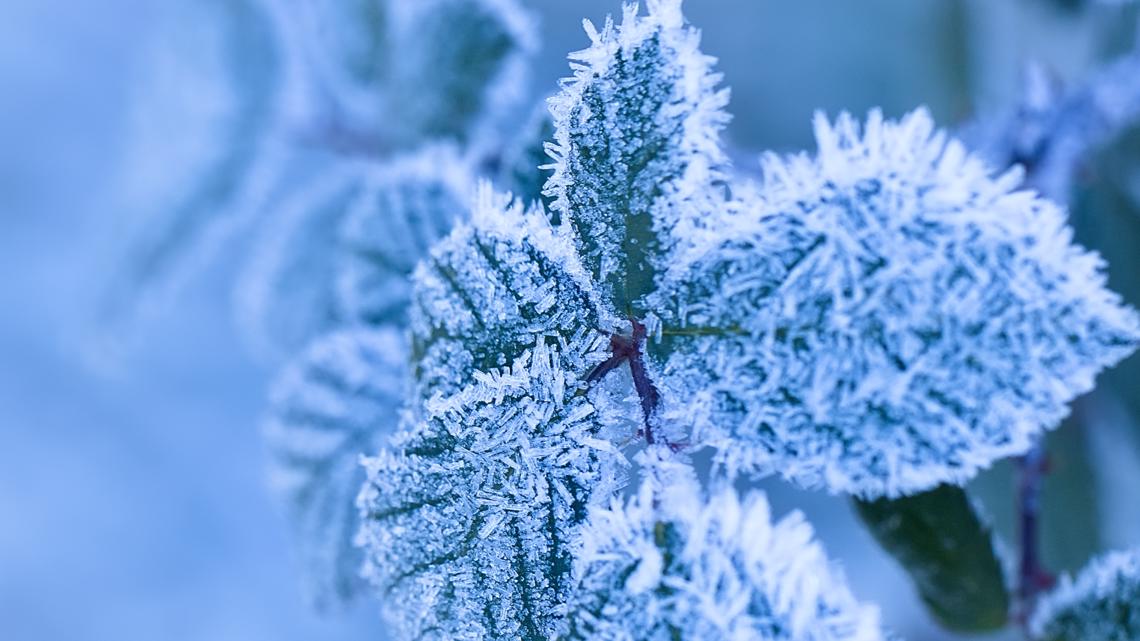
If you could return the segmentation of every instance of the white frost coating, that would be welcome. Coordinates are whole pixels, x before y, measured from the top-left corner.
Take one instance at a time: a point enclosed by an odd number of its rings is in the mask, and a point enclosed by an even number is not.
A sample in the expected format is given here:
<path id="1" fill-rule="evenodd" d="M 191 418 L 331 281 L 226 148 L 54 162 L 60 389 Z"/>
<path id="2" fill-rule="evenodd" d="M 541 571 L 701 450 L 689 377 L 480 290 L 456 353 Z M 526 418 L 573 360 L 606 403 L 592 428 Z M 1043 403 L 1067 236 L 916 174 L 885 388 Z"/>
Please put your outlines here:
<path id="1" fill-rule="evenodd" d="M 665 310 L 660 350 L 671 354 L 664 363 L 663 395 L 671 419 L 694 427 L 694 441 L 717 446 L 728 469 L 780 474 L 802 485 L 874 497 L 923 491 L 944 482 L 963 483 L 994 460 L 1022 453 L 1041 430 L 1054 427 L 1068 412 L 1067 402 L 1092 387 L 1095 374 L 1134 351 L 1140 331 L 1137 315 L 1106 288 L 1101 258 L 1075 245 L 1062 209 L 1018 188 L 1019 172 L 994 177 L 986 165 L 936 130 L 928 114 L 920 110 L 894 123 L 873 111 L 862 133 L 849 115 L 833 124 L 817 117 L 818 157 L 765 158 L 761 201 L 746 205 L 679 270 L 657 306 Z"/>
<path id="2" fill-rule="evenodd" d="M 342 247 L 336 279 L 337 301 L 342 317 L 349 322 L 405 324 L 411 288 L 410 277 L 418 262 L 427 256 L 431 247 L 448 233 L 456 221 L 466 217 L 475 183 L 467 162 L 451 145 L 430 145 L 414 153 L 383 164 L 368 173 L 362 195 L 344 220 L 339 236 Z"/>
<path id="3" fill-rule="evenodd" d="M 755 491 L 741 501 L 734 490 L 725 486 L 706 502 L 690 467 L 669 462 L 670 455 L 650 450 L 641 455 L 652 477 L 628 503 L 615 499 L 609 507 L 592 509 L 576 570 L 580 583 L 567 638 L 595 641 L 877 641 L 883 638 L 876 608 L 859 604 L 849 591 L 842 573 L 829 562 L 802 515 L 796 511 L 773 524 L 765 495 Z"/>
<path id="4" fill-rule="evenodd" d="M 525 211 L 521 204 L 493 194 L 487 185 L 480 190 L 470 223 L 459 225 L 415 271 L 411 318 L 414 356 L 417 360 L 416 376 L 423 399 L 437 392 L 450 393 L 467 384 L 473 373 L 508 366 L 541 335 L 558 339 L 563 366 L 583 377 L 593 363 L 586 363 L 581 356 L 604 347 L 606 338 L 597 329 L 615 326 L 613 314 L 605 310 L 575 254 L 573 243 L 553 230 L 541 211 Z"/>
<path id="5" fill-rule="evenodd" d="M 721 77 L 711 71 L 714 59 L 699 51 L 700 32 L 684 24 L 680 0 L 654 0 L 647 3 L 648 15 L 639 16 L 637 4 L 626 4 L 619 27 L 609 18 L 600 32 L 588 21 L 584 24 L 592 46 L 569 56 L 575 76 L 564 81 L 561 93 L 549 100 L 555 126 L 555 142 L 548 146 L 553 172 L 544 192 L 555 199 L 551 208 L 574 230 L 583 261 L 590 273 L 606 288 L 618 310 L 637 305 L 654 283 L 654 274 L 670 263 L 672 252 L 690 238 L 723 203 L 723 191 L 712 187 L 724 178 L 722 169 L 727 161 L 719 145 L 719 133 L 729 118 L 724 111 L 729 91 L 718 87 Z"/>
<path id="6" fill-rule="evenodd" d="M 1030 621 L 1030 628 L 1033 638 L 1038 641 L 1131 641 L 1140 637 L 1140 550 L 1134 549 L 1129 551 L 1109 553 L 1093 561 L 1081 571 L 1075 581 L 1066 575 L 1055 590 L 1040 600 Z"/>
<path id="7" fill-rule="evenodd" d="M 353 330 L 330 334 L 313 345 L 284 371 L 274 386 L 264 430 L 271 457 L 271 483 L 288 508 L 312 598 L 318 606 L 327 606 L 354 595 L 363 586 L 358 573 L 363 556 L 352 543 L 359 524 L 354 500 L 365 478 L 358 459 L 363 453 L 375 451 L 384 436 L 395 431 L 400 407 L 407 387 L 407 350 L 405 338 L 394 331 Z"/>
<path id="8" fill-rule="evenodd" d="M 581 445 L 586 442 L 611 439 L 589 395 L 579 392 L 577 377 L 563 369 L 555 342 L 540 340 L 506 369 L 486 372 L 456 394 L 430 401 L 425 419 L 396 438 L 391 448 L 365 461 L 368 479 L 358 499 L 362 522 L 359 541 L 366 551 L 365 574 L 381 592 L 384 611 L 397 639 L 512 640 L 553 638 L 563 628 L 571 583 L 574 545 L 590 504 L 619 490 L 627 463 L 619 453 Z"/>
<path id="9" fill-rule="evenodd" d="M 341 249 L 338 229 L 348 212 L 361 197 L 365 172 L 364 164 L 339 161 L 325 166 L 325 173 L 311 185 L 306 185 L 277 213 L 258 240 L 235 289 L 235 307 L 238 320 L 249 343 L 260 356 L 272 359 L 290 358 L 316 337 L 343 324 L 334 286 Z"/>

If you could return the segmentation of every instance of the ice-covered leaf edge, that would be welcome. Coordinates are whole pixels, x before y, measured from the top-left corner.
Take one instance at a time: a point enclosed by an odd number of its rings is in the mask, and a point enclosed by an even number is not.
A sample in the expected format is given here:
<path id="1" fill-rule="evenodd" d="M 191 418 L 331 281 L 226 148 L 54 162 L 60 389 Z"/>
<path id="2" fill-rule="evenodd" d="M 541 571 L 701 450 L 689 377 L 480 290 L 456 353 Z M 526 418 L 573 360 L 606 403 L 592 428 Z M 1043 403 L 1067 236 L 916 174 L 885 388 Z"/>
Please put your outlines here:
<path id="1" fill-rule="evenodd" d="M 1029 622 L 1029 628 L 1036 641 L 1119 641 L 1136 638 L 1140 633 L 1140 549 L 1108 553 L 1091 561 L 1075 578 L 1065 575 L 1054 590 L 1040 599 Z M 1065 636 L 1066 631 L 1055 627 L 1065 625 L 1061 618 L 1068 619 L 1067 623 L 1076 627 L 1068 632 L 1082 634 L 1080 638 Z M 1125 620 L 1105 620 L 1105 614 L 1124 616 Z"/>
<path id="2" fill-rule="evenodd" d="M 741 496 L 727 483 L 706 494 L 688 463 L 662 446 L 641 452 L 637 458 L 647 476 L 636 495 L 593 508 L 583 536 L 583 547 L 576 571 L 580 581 L 577 607 L 571 613 L 572 628 L 567 639 L 636 641 L 663 638 L 692 641 L 719 639 L 811 639 L 815 641 L 876 641 L 884 639 L 877 608 L 859 603 L 848 588 L 841 569 L 829 560 L 802 513 L 794 511 L 774 521 L 765 493 L 756 489 Z"/>

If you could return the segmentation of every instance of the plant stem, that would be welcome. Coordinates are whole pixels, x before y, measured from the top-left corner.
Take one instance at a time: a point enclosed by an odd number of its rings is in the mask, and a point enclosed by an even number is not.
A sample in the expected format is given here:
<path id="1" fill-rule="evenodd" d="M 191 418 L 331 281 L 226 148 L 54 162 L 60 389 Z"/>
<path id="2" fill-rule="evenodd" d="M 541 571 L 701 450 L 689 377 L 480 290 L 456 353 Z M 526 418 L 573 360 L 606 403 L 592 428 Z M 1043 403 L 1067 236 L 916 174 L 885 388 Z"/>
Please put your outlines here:
<path id="1" fill-rule="evenodd" d="M 1020 554 L 1018 577 L 1018 591 L 1017 620 L 1025 629 L 1040 592 L 1052 585 L 1053 577 L 1043 568 L 1040 557 L 1039 523 L 1040 517 L 1040 497 L 1043 480 L 1048 470 L 1048 461 L 1043 437 L 1024 456 L 1018 459 L 1019 480 L 1017 501 L 1019 524 Z"/>
<path id="2" fill-rule="evenodd" d="M 631 321 L 633 327 L 632 336 L 625 336 L 618 334 L 611 335 L 610 340 L 611 356 L 593 369 L 587 377 L 588 382 L 596 382 L 624 363 L 628 362 L 635 389 L 639 396 L 644 425 L 643 430 L 647 443 L 651 445 L 657 442 L 652 426 L 653 418 L 660 400 L 660 395 L 646 369 L 643 351 L 647 333 L 644 325 L 634 317 Z"/>

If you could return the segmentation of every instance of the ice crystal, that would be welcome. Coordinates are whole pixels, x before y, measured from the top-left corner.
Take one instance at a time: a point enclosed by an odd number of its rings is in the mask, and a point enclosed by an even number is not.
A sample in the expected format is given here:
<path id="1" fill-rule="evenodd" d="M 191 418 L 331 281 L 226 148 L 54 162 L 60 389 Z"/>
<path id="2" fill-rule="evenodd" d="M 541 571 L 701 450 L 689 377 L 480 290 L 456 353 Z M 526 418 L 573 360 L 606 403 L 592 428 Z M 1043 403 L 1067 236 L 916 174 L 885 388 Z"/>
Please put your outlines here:
<path id="1" fill-rule="evenodd" d="M 846 114 L 833 124 L 817 117 L 818 157 L 765 158 L 762 197 L 725 218 L 722 230 L 676 272 L 673 293 L 661 296 L 665 397 L 684 400 L 672 409 L 674 418 L 695 427 L 695 441 L 717 446 L 728 468 L 779 473 L 801 484 L 870 496 L 910 494 L 946 482 L 961 483 L 998 458 L 1022 453 L 1041 430 L 1054 427 L 1067 413 L 1067 402 L 1092 387 L 1094 375 L 1134 351 L 1140 331 L 1136 315 L 1106 289 L 1101 258 L 1075 245 L 1061 209 L 1029 192 L 1016 190 L 1021 174 L 1015 170 L 995 176 L 985 164 L 935 130 L 927 112 L 919 110 L 894 123 L 873 112 L 863 130 Z"/>
<path id="2" fill-rule="evenodd" d="M 876 609 L 858 603 L 847 588 L 840 572 L 830 564 L 801 514 L 796 511 L 773 523 L 765 495 L 755 491 L 741 501 L 734 490 L 725 486 L 706 501 L 690 469 L 648 450 L 642 461 L 654 469 L 636 497 L 592 510 L 579 561 L 579 601 L 571 611 L 569 639 L 596 641 L 753 641 L 771 640 L 820 641 L 876 641 L 882 638 Z"/>
<path id="3" fill-rule="evenodd" d="M 560 631 L 572 582 L 573 549 L 590 505 L 599 497 L 609 497 L 620 485 L 625 461 L 604 432 L 608 421 L 562 365 L 556 341 L 539 338 L 532 349 L 520 355 L 510 368 L 475 373 L 462 391 L 427 403 L 425 418 L 398 438 L 392 449 L 366 461 L 368 479 L 358 501 L 363 521 L 360 538 L 367 551 L 365 573 L 380 591 L 386 615 L 401 639 L 547 639 Z"/>
<path id="4" fill-rule="evenodd" d="M 395 331 L 362 329 L 334 333 L 317 342 L 281 375 L 275 386 L 265 431 L 272 457 L 271 480 L 289 509 L 314 600 L 321 607 L 351 596 L 360 588 L 359 569 L 363 555 L 352 543 L 358 527 L 358 514 L 354 503 L 365 476 L 359 461 L 360 454 L 378 449 L 382 437 L 396 430 L 399 409 L 405 395 L 407 363 L 406 342 Z"/>
<path id="5" fill-rule="evenodd" d="M 1038 641 L 1133 641 L 1140 637 L 1140 550 L 1108 554 L 1090 563 L 1078 576 L 1075 581 L 1066 575 L 1059 587 L 1040 601 L 1030 624 L 1032 635 Z"/>
<path id="6" fill-rule="evenodd" d="M 620 27 L 608 19 L 600 32 L 589 21 L 585 22 L 592 46 L 570 56 L 575 75 L 550 102 L 556 128 L 555 143 L 549 146 L 554 172 L 546 187 L 555 212 L 572 227 L 582 259 L 590 274 L 604 287 L 618 311 L 639 310 L 642 297 L 652 289 L 656 273 L 669 263 L 672 251 L 703 223 L 703 217 L 717 206 L 717 192 L 711 186 L 723 177 L 721 167 L 726 161 L 718 145 L 718 132 L 728 119 L 722 109 L 729 99 L 727 90 L 716 88 L 721 76 L 710 71 L 713 60 L 699 50 L 699 32 L 685 24 L 679 0 L 649 0 L 648 14 L 639 16 L 637 4 L 626 5 Z"/>

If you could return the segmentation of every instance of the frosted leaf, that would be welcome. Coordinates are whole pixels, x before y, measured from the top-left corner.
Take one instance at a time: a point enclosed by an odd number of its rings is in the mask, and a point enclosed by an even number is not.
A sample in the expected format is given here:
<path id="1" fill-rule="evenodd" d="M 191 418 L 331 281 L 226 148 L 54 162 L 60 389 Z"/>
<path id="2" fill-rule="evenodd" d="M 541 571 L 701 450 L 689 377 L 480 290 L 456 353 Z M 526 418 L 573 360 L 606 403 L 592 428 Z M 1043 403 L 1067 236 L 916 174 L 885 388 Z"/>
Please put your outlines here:
<path id="1" fill-rule="evenodd" d="M 426 419 L 398 438 L 392 448 L 365 462 L 369 477 L 358 500 L 363 520 L 359 541 L 366 550 L 365 574 L 379 589 L 386 617 L 396 629 L 396 639 L 485 640 L 548 639 L 560 630 L 572 581 L 572 557 L 577 534 L 595 497 L 608 497 L 620 487 L 626 460 L 608 443 L 607 420 L 587 394 L 581 393 L 576 376 L 562 369 L 554 342 L 540 341 L 507 369 L 476 373 L 458 394 L 428 403 Z"/>
<path id="2" fill-rule="evenodd" d="M 284 372 L 274 386 L 265 432 L 271 455 L 271 482 L 288 507 L 312 596 L 317 605 L 326 606 L 352 596 L 363 586 L 359 576 L 362 554 L 352 543 L 359 523 L 354 501 L 365 478 L 358 457 L 379 447 L 382 437 L 395 431 L 407 381 L 407 350 L 404 337 L 391 330 L 360 329 L 334 333 L 319 340 Z"/>
<path id="3" fill-rule="evenodd" d="M 660 353 L 664 355 L 665 398 L 685 399 L 669 409 L 674 419 L 696 427 L 694 440 L 721 448 L 720 460 L 730 468 L 780 474 L 802 485 L 872 497 L 920 492 L 943 482 L 962 483 L 996 459 L 1023 453 L 1040 430 L 1055 427 L 1068 411 L 1066 403 L 1092 387 L 1095 374 L 1134 351 L 1140 332 L 1136 314 L 1106 289 L 1101 258 L 1075 245 L 1061 209 L 1031 193 L 1015 191 L 1020 175 L 1014 171 L 994 178 L 987 166 L 935 131 L 926 111 L 916 111 L 897 123 L 872 113 L 864 132 L 845 114 L 834 125 L 817 118 L 818 158 L 766 159 L 764 197 L 724 224 L 722 235 L 676 272 L 673 292 L 663 296 Z"/>
<path id="4" fill-rule="evenodd" d="M 249 0 L 204 0 L 185 5 L 164 4 L 150 34 L 140 46 L 138 73 L 132 75 L 124 146 L 127 152 L 117 192 L 123 195 L 122 207 L 129 214 L 117 265 L 113 265 L 100 319 L 113 333 L 130 332 L 134 323 L 154 309 L 162 307 L 184 282 L 248 221 L 250 204 L 258 201 L 267 178 L 275 169 L 274 144 L 269 140 L 275 124 L 279 61 L 274 48 L 271 22 L 255 1 Z"/>
<path id="5" fill-rule="evenodd" d="M 411 318 L 416 376 L 424 399 L 437 392 L 450 394 L 466 384 L 473 372 L 508 366 L 540 336 L 556 337 L 566 348 L 562 349 L 563 365 L 584 377 L 587 366 L 578 357 L 605 339 L 596 329 L 611 322 L 596 300 L 588 278 L 577 261 L 571 242 L 557 235 L 540 211 L 525 211 L 519 202 L 510 203 L 484 187 L 478 198 L 472 221 L 456 228 L 415 271 Z"/>
<path id="6" fill-rule="evenodd" d="M 1030 622 L 1031 635 L 1038 641 L 1133 641 L 1140 637 L 1140 551 L 1133 550 L 1104 555 L 1090 563 L 1074 580 L 1066 575 L 1057 589 L 1041 599 Z"/>
<path id="7" fill-rule="evenodd" d="M 392 55 L 389 39 L 389 6 L 397 0 L 272 0 L 288 26 L 293 38 L 288 43 L 305 62 L 308 80 L 316 83 L 324 93 L 338 101 L 357 117 L 376 117 L 382 104 L 382 88 L 387 77 Z"/>
<path id="8" fill-rule="evenodd" d="M 549 158 L 546 153 L 546 145 L 554 136 L 554 127 L 551 115 L 545 102 L 540 102 L 534 109 L 515 137 L 504 150 L 499 175 L 499 186 L 509 191 L 525 204 L 530 205 L 536 202 L 542 202 L 548 208 L 552 201 L 549 196 L 543 194 L 544 186 L 551 172 L 546 168 Z"/>
<path id="9" fill-rule="evenodd" d="M 623 503 L 616 498 L 610 506 L 591 510 L 578 563 L 579 586 L 567 638 L 594 641 L 839 641 L 876 641 L 883 638 L 875 608 L 859 604 L 848 590 L 842 573 L 829 562 L 801 513 L 794 512 L 773 523 L 765 494 L 755 491 L 741 501 L 734 490 L 726 486 L 704 502 L 692 471 L 669 470 L 664 476 L 669 482 L 646 481 L 638 495 Z"/>
<path id="10" fill-rule="evenodd" d="M 323 176 L 312 185 L 305 186 L 286 202 L 260 236 L 238 284 L 235 299 L 238 318 L 251 345 L 262 355 L 279 358 L 293 355 L 315 337 L 344 323 L 334 286 L 342 247 L 338 230 L 348 212 L 363 198 L 365 169 L 362 165 L 341 162 L 333 165 L 321 164 Z"/>
<path id="11" fill-rule="evenodd" d="M 603 283 L 616 309 L 640 311 L 641 298 L 653 288 L 655 274 L 670 262 L 670 253 L 700 225 L 703 218 L 723 204 L 713 184 L 722 179 L 721 167 L 726 161 L 718 145 L 719 131 L 726 122 L 727 90 L 717 89 L 720 76 L 711 72 L 712 59 L 699 51 L 699 32 L 685 24 L 679 0 L 650 0 L 647 16 L 638 16 L 636 5 L 627 5 L 620 27 L 608 19 L 600 33 L 588 21 L 585 26 L 592 42 L 590 48 L 570 55 L 575 76 L 564 83 L 562 92 L 550 101 L 556 129 L 555 143 L 548 150 L 555 162 L 545 193 L 555 198 L 552 209 L 574 229 L 584 264 L 599 283 Z"/>
<path id="12" fill-rule="evenodd" d="M 393 4 L 393 69 L 388 91 L 390 118 L 399 125 L 400 131 L 393 132 L 398 138 L 410 135 L 418 139 L 437 137 L 450 138 L 466 143 L 490 133 L 499 117 L 522 97 L 527 58 L 535 47 L 534 34 L 536 30 L 529 13 L 514 0 L 406 0 Z"/>
<path id="13" fill-rule="evenodd" d="M 456 221 L 464 217 L 474 183 L 466 164 L 450 146 L 433 146 L 385 164 L 369 175 L 363 196 L 349 212 L 340 232 L 342 255 L 336 280 L 339 306 L 345 319 L 368 324 L 405 323 L 410 295 L 410 276 L 419 261 L 428 255 L 430 248 L 450 231 Z"/>
<path id="14" fill-rule="evenodd" d="M 1029 169 L 1034 188 L 1059 202 L 1068 202 L 1072 196 L 1074 178 L 1088 154 L 1140 121 L 1140 51 L 1134 51 L 1097 70 L 1083 83 L 1064 92 L 1040 66 L 1029 66 L 1024 79 L 1021 102 L 1016 109 L 973 123 L 965 133 L 966 140 L 988 159 L 999 166 L 1022 164 Z"/>

